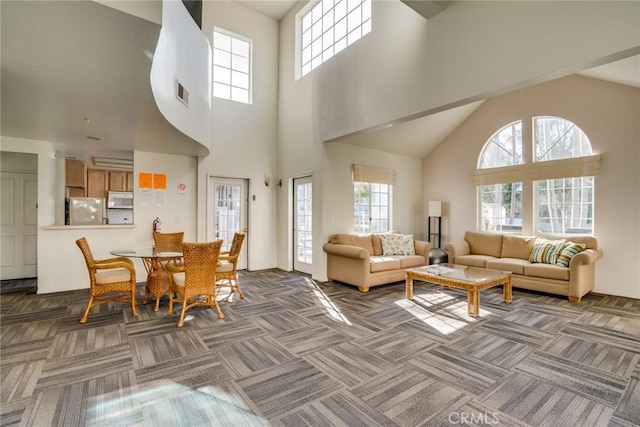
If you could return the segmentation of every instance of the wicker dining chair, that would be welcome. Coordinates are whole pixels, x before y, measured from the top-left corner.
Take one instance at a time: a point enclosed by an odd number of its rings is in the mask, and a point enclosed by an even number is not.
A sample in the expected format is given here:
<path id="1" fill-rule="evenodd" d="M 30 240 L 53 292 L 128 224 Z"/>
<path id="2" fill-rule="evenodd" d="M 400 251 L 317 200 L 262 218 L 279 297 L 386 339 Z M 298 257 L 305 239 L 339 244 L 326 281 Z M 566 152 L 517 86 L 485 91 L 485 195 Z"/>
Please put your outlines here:
<path id="1" fill-rule="evenodd" d="M 245 233 L 235 233 L 232 242 L 231 246 L 228 252 L 222 252 L 219 258 L 220 261 L 216 271 L 216 285 L 218 288 L 223 287 L 229 287 L 232 294 L 236 289 L 241 299 L 244 299 L 244 295 L 239 284 L 237 272 L 237 265 L 243 243 L 245 237 Z"/>
<path id="2" fill-rule="evenodd" d="M 179 258 L 159 260 L 154 258 L 144 258 L 143 261 L 148 274 L 145 289 L 145 296 L 142 304 L 146 304 L 150 295 L 153 295 L 155 302 L 154 311 L 159 311 L 160 298 L 169 292 L 171 280 L 168 273 L 165 268 L 167 262 L 179 262 Z M 167 233 L 153 232 L 154 244 L 154 251 L 159 252 L 180 252 L 182 249 L 181 245 L 184 238 L 184 232 Z"/>
<path id="3" fill-rule="evenodd" d="M 136 293 L 136 274 L 133 262 L 129 258 L 120 257 L 98 260 L 94 259 L 86 238 L 77 239 L 76 243 L 84 256 L 90 279 L 90 297 L 86 308 L 84 314 L 80 320 L 83 324 L 87 322 L 89 313 L 93 307 L 107 303 L 112 301 L 117 302 L 130 303 L 133 316 L 138 316 L 135 297 Z"/>
<path id="4" fill-rule="evenodd" d="M 212 242 L 200 243 L 182 243 L 183 265 L 167 264 L 166 268 L 171 274 L 168 315 L 173 315 L 173 305 L 180 302 L 182 306 L 180 317 L 177 326 L 181 328 L 184 324 L 185 311 L 193 307 L 198 306 L 216 307 L 219 319 L 223 319 L 224 315 L 219 307 L 216 296 L 216 271 L 222 240 Z"/>

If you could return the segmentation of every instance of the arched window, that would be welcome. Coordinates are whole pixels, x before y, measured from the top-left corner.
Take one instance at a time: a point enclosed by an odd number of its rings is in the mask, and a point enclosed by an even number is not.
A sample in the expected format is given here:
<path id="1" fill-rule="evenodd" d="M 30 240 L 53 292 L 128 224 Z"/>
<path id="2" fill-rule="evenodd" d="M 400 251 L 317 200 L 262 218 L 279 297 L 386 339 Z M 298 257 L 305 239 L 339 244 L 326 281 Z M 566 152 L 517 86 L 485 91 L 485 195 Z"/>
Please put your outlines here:
<path id="1" fill-rule="evenodd" d="M 479 229 L 483 231 L 522 231 L 522 182 L 511 182 L 486 185 L 479 186 L 480 200 L 480 216 Z M 505 126 L 495 133 L 485 145 L 479 158 L 478 169 L 496 168 L 521 164 L 523 163 L 522 129 L 522 121 L 517 121 Z"/>
<path id="2" fill-rule="evenodd" d="M 593 234 L 593 216 L 594 176 L 580 176 L 535 181 L 536 229 L 538 233 L 565 234 Z M 540 162 L 583 157 L 592 155 L 592 149 L 588 138 L 580 128 L 570 121 L 557 117 L 536 117 L 533 119 L 535 146 L 535 161 Z"/>
<path id="3" fill-rule="evenodd" d="M 540 116 L 532 118 L 530 130 L 527 122 L 519 121 L 508 124 L 496 132 L 485 144 L 478 158 L 478 167 L 473 173 L 473 182 L 478 188 L 479 204 L 478 229 L 483 231 L 520 232 L 524 229 L 541 234 L 593 234 L 594 198 L 594 177 L 599 174 L 600 155 L 594 154 L 588 137 L 577 125 L 561 117 Z M 523 143 L 523 135 L 532 135 L 529 143 Z M 523 212 L 523 206 L 533 206 L 532 211 Z"/>

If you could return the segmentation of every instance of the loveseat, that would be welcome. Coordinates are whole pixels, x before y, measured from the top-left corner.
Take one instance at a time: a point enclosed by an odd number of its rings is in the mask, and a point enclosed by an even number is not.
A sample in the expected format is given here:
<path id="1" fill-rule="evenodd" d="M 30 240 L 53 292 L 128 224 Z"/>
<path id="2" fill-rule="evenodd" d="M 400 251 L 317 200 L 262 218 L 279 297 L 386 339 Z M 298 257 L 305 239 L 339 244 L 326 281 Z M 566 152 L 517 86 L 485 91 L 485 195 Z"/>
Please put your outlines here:
<path id="1" fill-rule="evenodd" d="M 413 240 L 413 236 L 393 233 L 360 235 L 356 234 L 336 234 L 331 236 L 329 242 L 322 246 L 327 255 L 327 276 L 329 281 L 338 281 L 357 286 L 361 292 L 367 292 L 370 287 L 391 283 L 405 279 L 405 269 L 428 265 L 431 243 L 425 241 Z"/>
<path id="2" fill-rule="evenodd" d="M 524 236 L 466 231 L 464 240 L 445 243 L 444 250 L 448 253 L 450 263 L 512 272 L 512 285 L 515 287 L 566 296 L 572 302 L 579 302 L 583 296 L 593 290 L 595 278 L 595 263 L 602 255 L 595 238 L 590 236 L 582 237 L 572 236 L 565 239 L 537 236 Z"/>

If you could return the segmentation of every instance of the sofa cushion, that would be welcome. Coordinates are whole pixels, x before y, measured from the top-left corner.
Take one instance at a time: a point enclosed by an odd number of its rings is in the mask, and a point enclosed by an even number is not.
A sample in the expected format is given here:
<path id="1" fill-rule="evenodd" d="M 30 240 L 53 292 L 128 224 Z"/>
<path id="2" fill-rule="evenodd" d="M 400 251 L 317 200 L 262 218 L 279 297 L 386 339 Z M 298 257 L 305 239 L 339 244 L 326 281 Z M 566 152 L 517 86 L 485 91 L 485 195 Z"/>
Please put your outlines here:
<path id="1" fill-rule="evenodd" d="M 413 241 L 413 234 L 406 235 L 400 234 L 380 234 L 379 236 L 382 242 L 383 255 L 415 255 L 415 247 Z"/>
<path id="2" fill-rule="evenodd" d="M 565 267 L 569 267 L 570 262 L 572 257 L 586 249 L 586 245 L 582 243 L 576 243 L 571 241 L 567 241 L 564 246 L 557 259 L 556 264 L 557 265 Z"/>
<path id="3" fill-rule="evenodd" d="M 369 252 L 369 256 L 374 254 L 371 235 L 345 234 L 336 234 L 331 236 L 330 242 L 336 244 L 342 244 L 346 245 L 357 246 L 365 249 Z"/>
<path id="4" fill-rule="evenodd" d="M 533 263 L 540 263 L 555 264 L 558 256 L 564 247 L 565 241 L 564 239 L 550 240 L 538 237 L 534 244 L 533 250 L 528 260 Z"/>
<path id="5" fill-rule="evenodd" d="M 507 271 L 517 274 L 524 275 L 524 267 L 531 264 L 528 260 L 519 258 L 500 258 L 486 261 L 486 268 Z"/>
<path id="6" fill-rule="evenodd" d="M 389 270 L 400 269 L 401 265 L 400 261 L 397 257 L 387 256 L 371 256 L 369 261 L 370 261 L 370 273 Z"/>
<path id="7" fill-rule="evenodd" d="M 536 238 L 535 236 L 525 236 L 503 235 L 501 258 L 517 258 L 525 260 L 528 260 L 532 252 Z"/>
<path id="8" fill-rule="evenodd" d="M 398 256 L 395 258 L 399 259 L 401 268 L 409 268 L 422 266 L 426 265 L 425 257 L 418 255 L 406 255 L 402 256 Z"/>
<path id="9" fill-rule="evenodd" d="M 500 257 L 502 250 L 502 240 L 503 236 L 500 234 L 496 234 L 476 232 L 466 231 L 464 239 L 469 243 L 471 254 L 476 255 L 488 255 L 494 257 Z"/>
<path id="10" fill-rule="evenodd" d="M 486 255 L 462 255 L 455 258 L 455 264 L 478 267 L 482 267 L 482 268 L 486 267 L 486 262 L 489 260 L 494 260 L 498 258 Z"/>
<path id="11" fill-rule="evenodd" d="M 570 276 L 569 272 L 569 268 L 550 264 L 542 263 L 534 263 L 524 267 L 524 272 L 526 276 L 536 277 L 568 281 Z"/>
<path id="12" fill-rule="evenodd" d="M 372 234 L 371 239 L 372 239 L 373 255 L 383 255 L 382 242 L 379 234 Z"/>

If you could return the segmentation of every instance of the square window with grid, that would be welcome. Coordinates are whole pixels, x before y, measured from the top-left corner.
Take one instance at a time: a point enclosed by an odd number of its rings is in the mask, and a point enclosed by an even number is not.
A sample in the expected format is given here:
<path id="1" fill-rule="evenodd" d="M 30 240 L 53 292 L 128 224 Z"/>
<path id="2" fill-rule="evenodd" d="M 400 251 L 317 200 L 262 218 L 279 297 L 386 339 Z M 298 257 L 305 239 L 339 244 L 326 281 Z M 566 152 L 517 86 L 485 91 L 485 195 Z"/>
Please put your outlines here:
<path id="1" fill-rule="evenodd" d="M 251 40 L 220 29 L 214 30 L 213 49 L 213 96 L 216 97 L 249 104 L 251 103 L 251 79 L 252 57 L 252 42 Z"/>
<path id="2" fill-rule="evenodd" d="M 309 9 L 304 10 L 299 20 L 301 40 L 300 63 L 301 77 L 324 62 L 371 31 L 371 0 L 321 0 Z"/>

